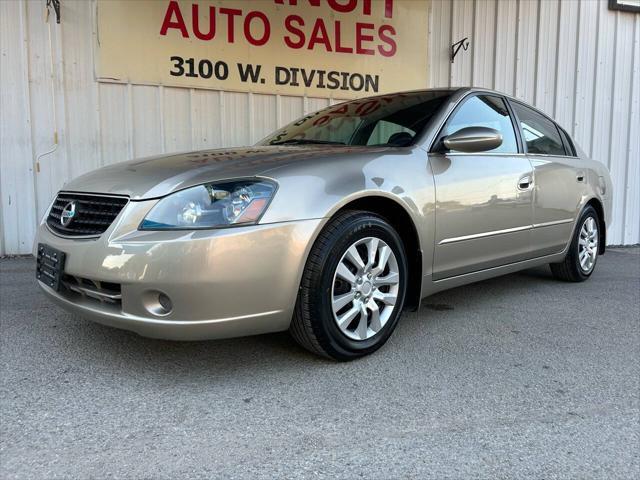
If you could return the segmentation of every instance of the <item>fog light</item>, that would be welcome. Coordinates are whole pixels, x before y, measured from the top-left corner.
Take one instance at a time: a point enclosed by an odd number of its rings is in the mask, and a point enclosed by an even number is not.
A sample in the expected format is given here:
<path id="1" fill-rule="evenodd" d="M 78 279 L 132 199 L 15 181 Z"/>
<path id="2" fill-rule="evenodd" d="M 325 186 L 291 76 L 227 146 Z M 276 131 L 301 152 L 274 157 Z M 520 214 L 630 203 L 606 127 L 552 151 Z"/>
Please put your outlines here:
<path id="1" fill-rule="evenodd" d="M 172 309 L 172 303 L 170 299 L 166 294 L 162 293 L 160 293 L 158 297 L 158 300 L 160 305 L 166 312 L 170 312 Z"/>
<path id="2" fill-rule="evenodd" d="M 165 293 L 157 291 L 148 291 L 144 293 L 142 298 L 145 309 L 152 314 L 156 316 L 165 316 L 171 313 L 173 307 L 171 299 Z"/>

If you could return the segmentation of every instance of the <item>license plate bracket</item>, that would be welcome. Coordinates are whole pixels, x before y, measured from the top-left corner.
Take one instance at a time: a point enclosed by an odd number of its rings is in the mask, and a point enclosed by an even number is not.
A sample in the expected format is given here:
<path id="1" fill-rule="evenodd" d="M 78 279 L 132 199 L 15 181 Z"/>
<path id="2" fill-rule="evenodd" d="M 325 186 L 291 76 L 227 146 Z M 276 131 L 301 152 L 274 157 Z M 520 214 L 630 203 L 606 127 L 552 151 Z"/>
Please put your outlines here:
<path id="1" fill-rule="evenodd" d="M 54 290 L 59 291 L 62 284 L 62 277 L 64 273 L 64 266 L 66 257 L 66 253 L 42 243 L 38 244 L 37 259 L 36 278 L 40 281 Z"/>

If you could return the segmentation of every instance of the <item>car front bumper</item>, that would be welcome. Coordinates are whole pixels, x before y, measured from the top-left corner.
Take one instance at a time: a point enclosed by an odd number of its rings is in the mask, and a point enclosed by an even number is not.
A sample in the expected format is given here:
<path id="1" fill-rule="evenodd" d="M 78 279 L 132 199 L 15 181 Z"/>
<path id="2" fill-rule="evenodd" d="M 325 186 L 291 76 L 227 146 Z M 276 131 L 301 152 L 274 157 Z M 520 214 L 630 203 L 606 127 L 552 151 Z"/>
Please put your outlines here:
<path id="1" fill-rule="evenodd" d="M 318 219 L 211 230 L 181 231 L 138 231 L 137 226 L 156 201 L 130 202 L 107 231 L 97 239 L 75 239 L 57 236 L 43 223 L 39 226 L 36 242 L 46 244 L 66 253 L 65 274 L 91 285 L 116 284 L 120 289 L 120 296 L 116 302 L 103 302 L 99 295 L 86 295 L 65 288 L 55 291 L 39 281 L 40 286 L 49 297 L 66 310 L 99 323 L 136 332 L 143 336 L 176 340 L 198 340 L 241 336 L 286 330 L 291 320 L 304 264 L 313 239 L 324 221 Z M 165 294 L 172 302 L 171 311 L 159 313 L 156 307 L 159 292 Z"/>

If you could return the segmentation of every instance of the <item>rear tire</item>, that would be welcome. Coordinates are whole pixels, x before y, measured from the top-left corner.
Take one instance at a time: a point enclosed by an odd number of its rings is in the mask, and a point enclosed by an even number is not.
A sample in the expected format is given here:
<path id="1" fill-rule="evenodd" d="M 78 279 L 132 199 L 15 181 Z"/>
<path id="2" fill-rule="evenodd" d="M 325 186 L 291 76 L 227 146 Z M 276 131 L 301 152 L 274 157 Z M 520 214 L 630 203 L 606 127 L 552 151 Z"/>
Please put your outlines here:
<path id="1" fill-rule="evenodd" d="M 290 331 L 294 339 L 307 350 L 326 357 L 341 361 L 348 361 L 374 352 L 386 342 L 394 330 L 401 315 L 406 293 L 407 271 L 406 256 L 401 238 L 385 219 L 372 213 L 361 211 L 345 211 L 334 218 L 327 224 L 312 247 L 303 275 Z"/>
<path id="2" fill-rule="evenodd" d="M 550 264 L 551 270 L 554 276 L 559 280 L 571 282 L 581 282 L 587 280 L 594 271 L 598 257 L 600 224 L 598 214 L 592 206 L 587 206 L 583 211 L 579 219 L 568 252 L 563 262 Z"/>

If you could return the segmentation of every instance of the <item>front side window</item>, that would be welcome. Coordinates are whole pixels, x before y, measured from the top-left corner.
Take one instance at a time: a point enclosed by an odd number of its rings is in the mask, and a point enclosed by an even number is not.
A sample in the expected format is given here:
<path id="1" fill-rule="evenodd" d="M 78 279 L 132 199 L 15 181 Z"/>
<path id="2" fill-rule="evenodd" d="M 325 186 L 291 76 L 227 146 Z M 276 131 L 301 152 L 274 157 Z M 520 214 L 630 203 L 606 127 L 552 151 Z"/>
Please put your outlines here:
<path id="1" fill-rule="evenodd" d="M 362 99 L 343 103 L 309 114 L 273 133 L 258 143 L 258 145 L 282 145 L 323 144 L 377 146 L 403 146 L 410 145 L 417 135 L 421 133 L 434 115 L 448 98 L 452 92 L 432 90 L 433 91 L 409 92 Z"/>
<path id="2" fill-rule="evenodd" d="M 378 145 L 388 143 L 396 143 L 405 139 L 412 139 L 416 132 L 409 128 L 403 127 L 402 125 L 384 120 L 378 121 L 370 136 L 367 143 L 369 145 Z"/>
<path id="3" fill-rule="evenodd" d="M 527 153 L 535 154 L 556 155 L 565 156 L 565 151 L 560 134 L 554 123 L 542 115 L 527 107 L 517 102 L 512 102 L 512 106 L 518 118 L 520 125 L 524 141 L 527 149 Z"/>
<path id="4" fill-rule="evenodd" d="M 467 99 L 455 113 L 450 117 L 444 130 L 444 136 L 450 135 L 465 127 L 486 127 L 494 129 L 500 132 L 503 138 L 502 144 L 498 147 L 488 152 L 493 153 L 518 153 L 517 143 L 512 121 L 505 103 L 503 99 L 499 97 L 488 95 L 477 95 Z"/>

